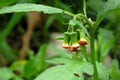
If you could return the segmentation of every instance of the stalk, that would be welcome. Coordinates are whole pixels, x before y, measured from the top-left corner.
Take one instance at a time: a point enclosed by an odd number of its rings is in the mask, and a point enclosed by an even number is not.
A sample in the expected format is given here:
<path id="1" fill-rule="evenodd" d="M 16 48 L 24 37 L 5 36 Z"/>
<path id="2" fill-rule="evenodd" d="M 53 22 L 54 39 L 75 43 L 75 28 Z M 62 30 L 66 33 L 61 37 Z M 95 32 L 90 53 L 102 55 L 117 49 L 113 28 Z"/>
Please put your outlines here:
<path id="1" fill-rule="evenodd" d="M 99 80 L 98 73 L 96 65 L 96 62 L 94 50 L 94 34 L 96 30 L 95 27 L 84 15 L 80 14 L 78 15 L 85 20 L 88 24 L 90 28 L 90 43 L 91 55 L 91 59 L 94 69 L 94 80 Z"/>
<path id="2" fill-rule="evenodd" d="M 68 11 L 65 11 L 64 13 L 72 17 L 73 17 L 75 16 L 76 15 Z"/>
<path id="3" fill-rule="evenodd" d="M 91 59 L 94 69 L 94 80 L 99 80 L 98 73 L 96 65 L 96 62 L 94 50 L 94 32 L 91 31 L 90 35 L 91 34 L 90 42 L 91 54 Z"/>

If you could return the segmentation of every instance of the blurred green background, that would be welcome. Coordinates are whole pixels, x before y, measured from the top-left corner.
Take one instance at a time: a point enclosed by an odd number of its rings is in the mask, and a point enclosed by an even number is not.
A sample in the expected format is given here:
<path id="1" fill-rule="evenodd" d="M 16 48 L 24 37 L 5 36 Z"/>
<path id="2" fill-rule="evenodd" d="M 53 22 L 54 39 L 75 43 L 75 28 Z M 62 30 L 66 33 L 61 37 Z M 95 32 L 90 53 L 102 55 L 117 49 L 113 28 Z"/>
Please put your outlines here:
<path id="1" fill-rule="evenodd" d="M 68 16 L 63 14 L 46 15 L 42 13 L 38 12 L 31 12 L 27 13 L 17 13 L 1 14 L 0 17 L 0 80 L 10 80 L 8 79 L 15 80 L 23 80 L 21 79 L 29 80 L 33 80 L 36 76 L 50 65 L 46 63 L 45 62 L 46 59 L 55 57 L 56 56 L 60 56 L 65 57 L 67 56 L 63 53 L 67 53 L 65 51 L 61 49 L 61 42 L 57 41 L 56 38 L 61 37 L 65 31 L 66 31 L 68 22 L 68 21 L 72 18 Z M 95 52 L 97 53 L 101 53 L 103 59 L 99 61 L 109 60 L 104 64 L 109 67 L 113 70 L 112 75 L 114 76 L 112 80 L 117 80 L 117 78 L 120 73 L 119 69 L 120 67 L 120 10 L 116 10 L 105 17 L 105 18 L 100 25 L 97 33 L 96 34 L 96 41 L 97 43 L 95 47 Z M 83 13 L 83 1 L 81 0 L 0 0 L 0 8 L 7 6 L 13 5 L 19 3 L 30 3 L 41 4 L 55 7 L 59 8 L 75 13 Z M 87 13 L 89 19 L 89 17 L 94 21 L 95 21 L 98 13 L 98 11 L 102 10 L 104 5 L 108 0 L 88 0 L 86 1 L 87 7 Z M 7 74 L 7 77 L 2 76 Z M 115 66 L 116 67 L 112 67 L 110 66 Z"/>

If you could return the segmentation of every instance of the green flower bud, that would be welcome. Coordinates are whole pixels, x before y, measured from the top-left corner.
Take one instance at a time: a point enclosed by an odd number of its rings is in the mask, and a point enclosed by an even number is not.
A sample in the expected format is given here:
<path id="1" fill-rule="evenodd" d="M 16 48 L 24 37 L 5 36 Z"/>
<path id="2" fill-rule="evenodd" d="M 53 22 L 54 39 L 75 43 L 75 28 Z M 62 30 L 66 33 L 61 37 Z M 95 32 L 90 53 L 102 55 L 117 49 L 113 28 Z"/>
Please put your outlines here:
<path id="1" fill-rule="evenodd" d="M 88 42 L 87 42 L 85 33 L 82 29 L 80 32 L 80 39 L 78 43 L 81 45 L 87 45 Z"/>
<path id="2" fill-rule="evenodd" d="M 70 39 L 72 49 L 73 48 L 77 48 L 81 46 L 78 44 L 77 36 L 77 33 L 75 32 L 71 32 L 71 38 Z"/>
<path id="3" fill-rule="evenodd" d="M 64 35 L 64 42 L 62 46 L 62 47 L 67 49 L 68 48 L 70 47 L 69 43 L 70 39 L 70 33 L 69 32 L 65 32 Z"/>

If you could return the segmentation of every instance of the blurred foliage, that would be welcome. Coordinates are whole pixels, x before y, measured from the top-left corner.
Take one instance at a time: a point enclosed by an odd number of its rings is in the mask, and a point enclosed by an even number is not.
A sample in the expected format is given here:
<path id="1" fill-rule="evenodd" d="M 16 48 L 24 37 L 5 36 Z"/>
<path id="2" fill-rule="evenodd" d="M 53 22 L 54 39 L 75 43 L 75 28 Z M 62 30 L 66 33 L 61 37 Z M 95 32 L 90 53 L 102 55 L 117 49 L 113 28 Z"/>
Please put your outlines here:
<path id="1" fill-rule="evenodd" d="M 24 13 L 17 13 L 1 14 L 0 17 L 0 26 L 1 24 L 0 31 L 0 80 L 24 80 L 22 79 L 32 80 L 35 78 L 37 79 L 35 80 L 40 80 L 40 79 L 45 76 L 43 75 L 44 74 L 49 76 L 43 79 L 47 79 L 50 77 L 49 74 L 53 76 L 52 80 L 55 80 L 55 76 L 59 76 L 59 75 L 63 74 L 66 67 L 67 66 L 71 67 L 71 68 L 67 70 L 65 74 L 67 75 L 71 75 L 69 71 L 75 71 L 80 70 L 79 76 L 81 74 L 82 74 L 82 67 L 87 67 L 87 73 L 85 69 L 86 74 L 92 75 L 93 72 L 89 72 L 92 68 L 91 64 L 86 63 L 79 65 L 78 66 L 76 61 L 71 61 L 69 58 L 67 61 L 63 59 L 56 58 L 57 59 L 52 59 L 47 62 L 54 63 L 60 63 L 62 59 L 63 61 L 62 60 L 66 65 L 64 65 L 53 67 L 56 72 L 50 70 L 52 69 L 47 67 L 52 66 L 44 61 L 47 59 L 46 53 L 47 47 L 49 42 L 51 42 L 50 37 L 52 32 L 57 32 L 61 33 L 65 31 L 67 27 L 65 26 L 68 24 L 68 20 L 72 18 L 68 16 L 63 13 L 62 14 L 44 15 L 42 15 L 46 17 L 42 18 L 43 23 L 37 23 L 33 34 L 30 43 L 30 49 L 26 50 L 27 52 L 27 56 L 25 60 L 19 60 L 19 56 L 21 45 L 22 47 L 21 40 L 21 35 L 25 33 L 27 24 L 26 18 L 27 14 L 23 12 Z M 108 71 L 110 72 L 110 74 L 111 80 L 117 80 L 119 79 L 120 71 L 120 13 L 120 0 L 86 0 L 87 6 L 87 13 L 88 17 L 91 17 L 93 21 L 97 20 L 97 21 L 95 25 L 99 25 L 100 23 L 100 28 L 98 29 L 98 33 L 96 33 L 96 38 L 95 53 L 97 54 L 96 59 L 97 57 L 99 62 L 103 62 L 107 55 L 111 55 L 112 60 L 111 69 L 112 70 L 107 70 L 101 63 L 97 63 L 98 71 L 99 75 L 102 80 L 108 80 L 104 77 L 107 76 L 108 79 Z M 81 0 L 29 0 L 0 0 L 0 8 L 7 6 L 13 5 L 19 3 L 29 3 L 42 4 L 50 6 L 55 7 L 75 13 L 83 13 L 83 1 Z M 61 57 L 66 59 L 67 57 L 71 57 L 71 54 L 65 52 L 59 49 L 54 46 L 50 46 L 52 51 L 57 53 L 57 57 Z M 73 25 L 80 25 L 82 24 L 75 22 L 77 21 L 71 21 L 72 26 Z M 70 66 L 76 63 L 76 69 L 73 68 Z M 69 80 L 68 76 L 65 76 L 63 80 Z M 41 71 L 43 76 L 38 77 L 40 76 L 37 75 L 41 73 Z M 62 72 L 58 74 L 59 70 L 62 70 Z M 19 8 L 23 7 L 24 8 L 26 6 L 22 6 L 17 8 L 21 9 Z M 45 72 L 42 72 L 46 69 L 47 68 L 48 68 Z M 54 10 L 50 12 L 49 13 L 55 12 L 54 11 Z M 17 40 L 17 37 L 19 37 L 19 40 Z M 72 62 L 70 63 L 68 64 L 67 62 Z M 87 30 L 86 33 L 88 34 Z M 82 76 L 80 78 L 84 76 L 82 75 Z M 43 24 L 42 26 L 40 25 Z M 48 44 L 43 44 L 46 43 Z"/>
<path id="2" fill-rule="evenodd" d="M 3 80 L 8 80 L 12 79 L 13 80 L 22 80 L 22 79 L 16 76 L 12 71 L 7 68 L 1 68 L 0 71 L 0 79 Z"/>
<path id="3" fill-rule="evenodd" d="M 80 60 L 81 61 L 72 59 L 53 58 L 55 59 L 49 60 L 47 62 L 55 64 L 63 64 L 65 65 L 56 66 L 48 69 L 35 79 L 36 80 L 47 80 L 45 79 L 53 80 L 57 80 L 55 79 L 62 80 L 60 79 L 65 80 L 69 80 L 74 79 L 72 80 L 76 79 L 79 80 L 83 80 L 83 78 L 84 78 L 82 74 L 85 73 L 89 75 L 92 75 L 93 74 L 93 70 L 90 69 L 93 69 L 93 66 L 87 62 L 83 62 Z M 73 75 L 73 73 L 78 75 L 80 77 L 73 77 L 76 75 Z M 74 68 L 73 66 L 74 64 Z M 46 76 L 48 77 L 45 77 Z"/>

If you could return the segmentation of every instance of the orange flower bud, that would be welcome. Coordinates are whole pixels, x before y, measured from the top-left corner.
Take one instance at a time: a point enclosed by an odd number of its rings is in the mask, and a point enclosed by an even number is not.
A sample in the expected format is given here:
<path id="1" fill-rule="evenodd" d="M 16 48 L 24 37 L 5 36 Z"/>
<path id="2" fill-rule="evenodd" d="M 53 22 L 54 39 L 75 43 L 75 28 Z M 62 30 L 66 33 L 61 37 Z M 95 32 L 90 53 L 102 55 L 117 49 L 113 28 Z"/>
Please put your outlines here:
<path id="1" fill-rule="evenodd" d="M 80 35 L 80 39 L 78 43 L 81 45 L 87 45 L 88 43 L 86 39 L 86 36 L 84 31 L 82 30 L 79 31 Z"/>
<path id="2" fill-rule="evenodd" d="M 80 41 L 78 43 L 81 45 L 87 45 L 88 43 L 86 39 L 80 39 Z"/>
<path id="3" fill-rule="evenodd" d="M 77 50 L 77 48 L 73 47 L 71 47 L 70 46 L 69 51 L 74 52 L 78 51 Z"/>
<path id="4" fill-rule="evenodd" d="M 69 44 L 64 44 L 66 43 L 62 44 L 62 47 L 66 49 L 68 49 L 70 47 Z"/>
<path id="5" fill-rule="evenodd" d="M 75 48 L 79 48 L 80 46 L 80 44 L 76 43 L 74 45 L 73 43 L 71 47 Z"/>

